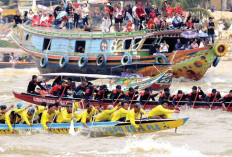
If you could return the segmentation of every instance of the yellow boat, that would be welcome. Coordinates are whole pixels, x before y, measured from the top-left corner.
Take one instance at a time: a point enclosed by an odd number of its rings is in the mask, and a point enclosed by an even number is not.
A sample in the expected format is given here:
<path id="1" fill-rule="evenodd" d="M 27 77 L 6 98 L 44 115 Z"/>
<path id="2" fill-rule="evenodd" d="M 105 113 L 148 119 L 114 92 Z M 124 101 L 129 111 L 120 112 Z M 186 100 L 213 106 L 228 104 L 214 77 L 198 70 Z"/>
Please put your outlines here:
<path id="1" fill-rule="evenodd" d="M 74 123 L 74 128 L 76 132 L 85 133 L 89 134 L 92 136 L 110 136 L 121 135 L 125 135 L 129 133 L 135 134 L 142 133 L 148 133 L 165 130 L 175 128 L 182 126 L 186 123 L 189 118 L 187 117 L 188 118 L 172 119 L 150 119 L 136 120 L 136 124 L 141 125 L 141 129 L 140 131 L 134 128 L 135 127 L 130 124 L 130 122 L 101 122 L 87 123 L 87 125 L 92 129 L 84 129 L 84 126 L 80 123 Z M 44 130 L 42 125 L 40 124 L 35 124 L 31 127 L 26 124 L 16 124 L 13 127 L 14 131 L 15 129 L 15 134 L 26 132 L 38 133 Z M 69 133 L 70 123 L 53 123 L 52 125 L 48 124 L 46 125 L 51 128 L 51 132 L 54 133 L 58 133 L 67 134 Z M 4 124 L 0 124 L 0 134 L 12 134 L 9 130 L 8 125 Z"/>

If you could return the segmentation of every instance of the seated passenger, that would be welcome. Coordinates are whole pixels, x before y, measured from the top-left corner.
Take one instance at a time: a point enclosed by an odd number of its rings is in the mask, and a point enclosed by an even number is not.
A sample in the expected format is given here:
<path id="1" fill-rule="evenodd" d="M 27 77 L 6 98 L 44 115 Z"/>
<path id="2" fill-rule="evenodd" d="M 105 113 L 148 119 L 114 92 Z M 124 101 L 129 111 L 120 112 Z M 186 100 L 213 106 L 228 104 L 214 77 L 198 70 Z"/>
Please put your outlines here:
<path id="1" fill-rule="evenodd" d="M 220 91 L 215 90 L 217 89 L 212 89 L 211 95 L 210 93 L 206 98 L 206 99 L 208 103 L 208 105 L 211 105 L 213 101 L 214 102 L 219 102 L 220 98 L 221 100 L 221 96 L 219 92 Z"/>
<path id="2" fill-rule="evenodd" d="M 42 89 L 40 90 L 47 90 L 41 85 L 42 81 L 39 81 L 38 82 L 38 78 L 35 74 L 34 76 L 33 74 L 32 79 L 29 83 L 28 85 L 27 92 L 28 93 L 39 95 L 41 95 L 39 93 L 35 92 L 35 89 L 37 85 Z M 45 82 L 45 78 L 43 81 L 44 82 Z"/>
<path id="3" fill-rule="evenodd" d="M 169 46 L 164 39 L 163 43 L 160 44 L 160 52 L 163 53 L 168 53 L 169 51 Z"/>
<path id="4" fill-rule="evenodd" d="M 49 127 L 45 124 L 49 123 L 53 123 L 52 122 L 54 118 L 55 115 L 56 117 L 56 109 L 54 105 L 55 104 L 51 104 L 48 106 L 48 110 L 45 110 L 42 115 L 41 119 L 41 123 L 43 126 L 45 130 L 50 131 L 51 131 L 51 128 L 47 128 Z"/>
<path id="5" fill-rule="evenodd" d="M 103 111 L 100 115 L 96 116 L 95 121 L 97 122 L 101 122 L 99 121 L 103 122 L 107 121 L 111 121 L 112 117 L 114 116 L 114 112 L 120 107 L 120 104 L 117 105 L 119 106 L 113 107 L 113 105 L 108 105 L 106 110 Z"/>
<path id="6" fill-rule="evenodd" d="M 181 25 L 182 20 L 178 13 L 175 13 L 175 15 L 172 19 L 172 24 L 173 22 L 174 27 L 179 29 Z"/>
<path id="7" fill-rule="evenodd" d="M 179 111 L 177 110 L 170 110 L 166 108 L 168 108 L 168 104 L 169 102 L 165 100 L 160 104 L 162 105 L 159 105 L 153 109 L 148 113 L 147 118 L 152 119 L 169 119 L 171 118 L 170 113 L 179 113 Z"/>
<path id="8" fill-rule="evenodd" d="M 26 124 L 31 127 L 32 127 L 32 124 L 34 120 L 35 116 L 35 109 L 33 107 L 29 107 L 28 111 L 24 111 L 22 115 L 22 120 L 20 121 L 24 124 Z"/>
<path id="9" fill-rule="evenodd" d="M 168 88 L 164 88 L 164 93 L 161 94 L 159 98 L 159 104 L 163 103 L 162 102 L 162 101 L 167 100 L 168 101 L 172 100 L 172 97 L 170 93 L 170 89 Z"/>
<path id="10" fill-rule="evenodd" d="M 204 39 L 202 39 L 200 43 L 199 49 L 200 48 L 202 48 L 206 46 L 206 43 Z"/>
<path id="11" fill-rule="evenodd" d="M 186 94 L 181 91 L 183 90 L 178 90 L 177 95 L 174 96 L 173 101 L 173 106 L 176 106 L 178 104 L 179 106 L 178 102 L 180 101 L 184 101 L 188 100 L 188 98 Z"/>
<path id="12" fill-rule="evenodd" d="M 117 85 L 115 90 L 113 90 L 110 97 L 111 97 L 111 102 L 113 103 L 117 103 L 118 102 L 114 102 L 119 99 L 125 98 L 125 94 L 124 93 L 121 89 L 121 86 L 119 85 Z"/>
<path id="13" fill-rule="evenodd" d="M 177 39 L 177 43 L 175 45 L 175 51 L 182 50 L 186 49 L 184 47 L 184 44 L 183 46 L 180 40 L 181 39 Z"/>
<path id="14" fill-rule="evenodd" d="M 153 42 L 149 49 L 149 55 L 156 55 L 154 54 L 159 53 L 159 46 L 154 42 Z"/>
<path id="15" fill-rule="evenodd" d="M 13 124 L 17 124 L 21 121 L 21 117 L 17 112 L 13 111 L 10 112 L 5 114 L 5 123 L 8 125 L 10 132 L 14 134 L 15 130 L 13 130 L 12 125 Z"/>
<path id="16" fill-rule="evenodd" d="M 33 17 L 32 20 L 32 27 L 35 26 L 40 26 L 40 17 L 37 12 L 35 12 Z"/>
<path id="17" fill-rule="evenodd" d="M 111 120 L 111 122 L 119 121 L 123 121 L 123 123 L 126 119 L 126 118 L 128 111 L 128 107 L 129 107 L 128 103 L 123 101 L 123 102 L 118 103 L 122 106 L 121 107 L 116 113 L 115 112 Z"/>
<path id="18" fill-rule="evenodd" d="M 68 103 L 66 106 L 66 108 L 61 111 L 61 116 L 58 116 L 57 121 L 57 123 L 70 123 L 72 119 L 76 118 L 77 120 L 78 116 L 76 113 L 73 113 L 74 111 L 72 111 L 73 105 L 72 103 Z M 73 118 L 72 116 L 72 112 L 73 114 Z"/>
<path id="19" fill-rule="evenodd" d="M 130 122 L 135 128 L 136 129 L 140 130 L 141 128 L 141 126 L 138 126 L 135 122 L 135 120 L 138 120 L 143 117 L 139 117 L 143 114 L 144 116 L 146 113 L 142 108 L 141 104 L 140 103 L 136 103 L 134 107 L 135 108 L 129 111 L 128 112 L 126 118 L 126 122 Z"/>
<path id="20" fill-rule="evenodd" d="M 0 124 L 5 124 L 5 114 L 9 111 L 15 106 L 13 105 L 11 105 L 11 106 L 7 108 L 7 106 L 5 105 L 0 105 Z"/>
<path id="21" fill-rule="evenodd" d="M 187 23 L 187 25 L 186 23 L 187 29 L 195 29 L 195 26 L 193 22 L 192 24 L 192 19 L 190 18 Z"/>
<path id="22" fill-rule="evenodd" d="M 52 24 L 48 22 L 49 18 L 49 16 L 44 12 L 40 20 L 40 25 L 44 27 L 50 27 L 51 25 Z"/>
<path id="23" fill-rule="evenodd" d="M 200 48 L 199 47 L 196 40 L 195 39 L 191 45 L 191 48 L 194 49 Z"/>
<path id="24" fill-rule="evenodd" d="M 150 17 L 148 22 L 147 25 L 147 29 L 152 30 L 156 29 L 155 28 L 155 25 L 154 21 L 152 17 Z"/>

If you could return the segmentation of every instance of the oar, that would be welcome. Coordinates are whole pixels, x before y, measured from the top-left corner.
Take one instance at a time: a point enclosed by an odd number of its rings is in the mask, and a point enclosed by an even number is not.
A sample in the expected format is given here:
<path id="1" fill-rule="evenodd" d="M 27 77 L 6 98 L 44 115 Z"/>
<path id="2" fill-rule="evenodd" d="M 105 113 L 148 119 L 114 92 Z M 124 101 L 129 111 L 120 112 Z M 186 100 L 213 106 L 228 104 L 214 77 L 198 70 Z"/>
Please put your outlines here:
<path id="1" fill-rule="evenodd" d="M 129 105 L 129 109 L 130 111 L 130 107 L 134 99 L 135 95 L 136 92 L 134 92 L 133 96 Z"/>
<path id="2" fill-rule="evenodd" d="M 90 128 L 88 129 L 90 130 L 88 136 L 89 138 L 91 133 L 91 128 L 92 128 L 95 121 L 95 117 L 97 110 L 96 108 L 93 116 L 93 118 L 92 123 Z"/>
<path id="3" fill-rule="evenodd" d="M 198 92 L 197 91 L 196 96 L 194 102 L 192 106 L 192 108 L 194 108 L 196 100 L 198 96 L 199 92 L 199 89 Z"/>
<path id="4" fill-rule="evenodd" d="M 31 125 L 34 125 L 33 124 L 34 117 L 35 115 L 35 111 L 32 118 L 32 120 Z M 30 131 L 32 131 L 32 126 L 31 126 Z"/>
<path id="5" fill-rule="evenodd" d="M 141 128 L 142 117 L 142 113 L 140 113 L 140 126 Z M 142 131 L 142 128 L 141 129 Z"/>
<path id="6" fill-rule="evenodd" d="M 64 93 L 66 89 L 66 86 L 65 86 L 61 96 L 59 100 L 57 101 L 61 101 L 63 97 Z"/>
<path id="7" fill-rule="evenodd" d="M 211 108 L 212 108 L 217 96 L 218 92 L 215 94 L 215 96 L 211 105 L 210 106 L 209 110 L 211 110 Z"/>
<path id="8" fill-rule="evenodd" d="M 148 98 L 143 106 L 145 106 L 148 101 L 149 101 L 151 94 L 152 93 L 149 93 L 149 97 Z"/>
<path id="9" fill-rule="evenodd" d="M 45 86 L 47 91 L 49 92 L 49 90 L 47 86 L 46 81 L 45 82 Z"/>
<path id="10" fill-rule="evenodd" d="M 184 94 L 182 94 L 175 108 L 176 110 L 180 102 L 181 101 Z"/>
<path id="11" fill-rule="evenodd" d="M 57 115 L 57 114 L 56 112 L 51 123 L 49 127 L 50 130 L 51 128 L 51 127 Z"/>
<path id="12" fill-rule="evenodd" d="M 102 102 L 101 104 L 103 104 L 105 94 L 105 90 L 103 93 Z M 99 103 L 99 105 L 100 105 L 100 104 Z"/>
<path id="13" fill-rule="evenodd" d="M 227 109 L 231 106 L 232 102 L 232 101 L 231 101 L 227 108 Z"/>
<path id="14" fill-rule="evenodd" d="M 93 91 L 88 103 L 90 103 L 94 93 L 94 91 Z"/>
<path id="15" fill-rule="evenodd" d="M 122 93 L 121 92 L 113 104 L 113 107 L 115 105 Z"/>
<path id="16" fill-rule="evenodd" d="M 74 112 L 74 103 L 73 101 L 72 110 L 72 117 L 69 130 L 69 134 L 71 135 L 75 135 L 74 124 L 73 116 Z"/>

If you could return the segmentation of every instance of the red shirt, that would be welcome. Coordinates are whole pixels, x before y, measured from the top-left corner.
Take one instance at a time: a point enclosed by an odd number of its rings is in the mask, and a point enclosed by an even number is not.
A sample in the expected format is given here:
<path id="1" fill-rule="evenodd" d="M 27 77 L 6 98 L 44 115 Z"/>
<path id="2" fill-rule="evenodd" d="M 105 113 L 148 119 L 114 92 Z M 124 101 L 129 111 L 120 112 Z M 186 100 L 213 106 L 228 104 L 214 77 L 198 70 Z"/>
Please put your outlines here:
<path id="1" fill-rule="evenodd" d="M 179 14 L 183 13 L 183 9 L 181 8 L 177 8 L 176 7 L 175 12 Z"/>
<path id="2" fill-rule="evenodd" d="M 108 6 L 106 9 L 107 13 L 108 11 L 110 16 L 111 15 L 111 11 Z"/>
<path id="3" fill-rule="evenodd" d="M 154 29 L 154 21 L 148 21 L 147 25 L 148 27 L 148 29 Z"/>
<path id="4" fill-rule="evenodd" d="M 173 11 L 176 9 L 172 8 L 166 8 L 166 15 L 170 14 L 171 19 L 173 16 Z"/>
<path id="5" fill-rule="evenodd" d="M 52 95 L 54 92 L 58 92 L 58 89 L 61 89 L 61 86 L 60 85 L 57 85 L 53 86 L 50 92 Z"/>
<path id="6" fill-rule="evenodd" d="M 194 28 L 194 24 L 189 22 L 187 22 L 186 26 L 187 24 L 187 29 L 189 29 Z"/>
<path id="7" fill-rule="evenodd" d="M 154 20 L 156 17 L 156 13 L 151 12 L 149 16 L 151 18 Z"/>
<path id="8" fill-rule="evenodd" d="M 139 7 L 136 9 L 136 13 L 139 18 L 142 17 L 144 17 L 146 14 L 145 10 L 141 7 Z"/>

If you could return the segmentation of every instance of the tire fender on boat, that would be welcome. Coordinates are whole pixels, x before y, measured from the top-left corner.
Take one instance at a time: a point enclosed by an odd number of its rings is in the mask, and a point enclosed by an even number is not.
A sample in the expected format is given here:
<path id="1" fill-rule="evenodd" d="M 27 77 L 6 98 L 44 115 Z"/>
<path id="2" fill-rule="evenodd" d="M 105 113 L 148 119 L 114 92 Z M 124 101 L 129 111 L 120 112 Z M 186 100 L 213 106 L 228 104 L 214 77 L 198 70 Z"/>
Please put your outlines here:
<path id="1" fill-rule="evenodd" d="M 159 64 L 166 64 L 168 63 L 168 61 L 167 57 L 163 54 L 157 54 L 155 57 L 155 62 Z M 164 65 L 160 65 L 162 66 Z"/>
<path id="2" fill-rule="evenodd" d="M 46 68 L 48 65 L 48 56 L 44 54 L 41 58 L 40 61 L 40 67 L 42 68 Z"/>
<path id="3" fill-rule="evenodd" d="M 128 53 L 126 53 L 122 56 L 121 60 L 121 64 L 124 65 L 132 63 L 132 55 Z"/>
<path id="4" fill-rule="evenodd" d="M 69 61 L 69 56 L 67 55 L 65 55 L 61 57 L 59 62 L 59 66 L 62 68 L 64 68 L 68 65 Z"/>
<path id="5" fill-rule="evenodd" d="M 226 55 L 228 51 L 228 49 L 227 45 L 226 45 L 223 43 L 216 43 L 213 47 L 212 49 L 214 53 L 217 57 L 221 57 Z"/>
<path id="6" fill-rule="evenodd" d="M 216 57 L 217 58 L 213 61 L 213 65 L 215 68 L 218 64 L 220 60 L 220 57 Z"/>
<path id="7" fill-rule="evenodd" d="M 80 57 L 78 61 L 78 66 L 81 68 L 83 68 L 87 66 L 88 62 L 88 56 L 86 55 L 84 55 Z"/>
<path id="8" fill-rule="evenodd" d="M 104 67 L 105 66 L 107 61 L 107 57 L 103 54 L 99 54 L 97 57 L 96 61 L 96 65 L 99 67 Z"/>

